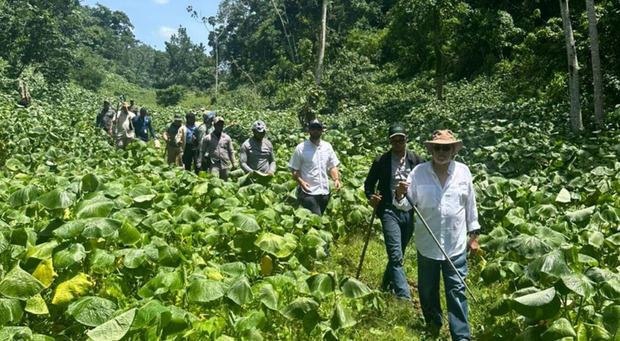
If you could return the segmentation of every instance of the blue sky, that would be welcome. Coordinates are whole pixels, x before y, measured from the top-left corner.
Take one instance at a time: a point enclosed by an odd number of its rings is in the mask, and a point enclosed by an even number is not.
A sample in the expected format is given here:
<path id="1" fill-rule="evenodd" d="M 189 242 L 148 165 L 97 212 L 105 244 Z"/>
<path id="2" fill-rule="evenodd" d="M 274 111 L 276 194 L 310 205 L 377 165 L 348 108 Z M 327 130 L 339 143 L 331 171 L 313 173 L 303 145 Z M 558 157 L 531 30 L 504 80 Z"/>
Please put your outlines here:
<path id="1" fill-rule="evenodd" d="M 185 27 L 193 43 L 203 43 L 208 49 L 208 32 L 204 25 L 191 17 L 185 8 L 190 5 L 202 16 L 208 17 L 216 14 L 220 0 L 83 0 L 81 5 L 94 6 L 98 3 L 111 9 L 124 12 L 130 19 L 134 27 L 134 33 L 137 39 L 148 45 L 160 50 L 165 50 L 164 42 L 168 41 L 170 36 L 181 26 Z"/>

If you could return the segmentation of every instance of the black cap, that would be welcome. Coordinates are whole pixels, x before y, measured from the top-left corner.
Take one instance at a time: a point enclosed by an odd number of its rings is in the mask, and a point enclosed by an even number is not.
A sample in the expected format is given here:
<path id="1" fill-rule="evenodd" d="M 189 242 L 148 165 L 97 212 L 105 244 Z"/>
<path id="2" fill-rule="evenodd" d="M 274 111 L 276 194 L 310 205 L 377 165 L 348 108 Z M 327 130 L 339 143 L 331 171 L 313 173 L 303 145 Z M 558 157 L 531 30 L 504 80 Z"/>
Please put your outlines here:
<path id="1" fill-rule="evenodd" d="M 316 128 L 323 129 L 324 127 L 322 122 L 317 119 L 314 119 L 309 122 L 309 128 Z"/>
<path id="2" fill-rule="evenodd" d="M 390 127 L 388 133 L 389 138 L 393 138 L 392 137 L 397 135 L 401 135 L 406 137 L 407 135 L 406 129 L 401 125 L 399 124 L 395 124 Z"/>

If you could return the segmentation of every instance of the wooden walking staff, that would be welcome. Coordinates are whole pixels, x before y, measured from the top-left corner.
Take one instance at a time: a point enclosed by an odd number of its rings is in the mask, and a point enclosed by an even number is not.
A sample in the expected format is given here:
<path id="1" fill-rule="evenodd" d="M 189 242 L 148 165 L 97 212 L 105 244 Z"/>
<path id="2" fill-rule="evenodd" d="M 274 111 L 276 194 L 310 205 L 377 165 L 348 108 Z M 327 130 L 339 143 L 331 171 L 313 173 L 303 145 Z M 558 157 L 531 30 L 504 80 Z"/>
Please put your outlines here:
<path id="1" fill-rule="evenodd" d="M 427 231 L 431 236 L 442 253 L 450 265 L 452 269 L 457 275 L 462 284 L 464 285 L 467 291 L 475 302 L 478 302 L 475 296 L 471 290 L 466 283 L 464 279 L 458 271 L 453 263 L 440 243 L 419 211 L 418 208 L 409 201 L 413 208 L 415 212 L 421 220 Z M 407 197 L 408 201 L 410 199 Z"/>
<path id="2" fill-rule="evenodd" d="M 376 216 L 376 212 L 377 208 L 375 207 L 373 210 L 372 216 L 370 222 L 370 223 L 367 229 L 368 231 L 365 242 L 362 252 L 359 264 L 357 270 L 356 275 L 356 279 L 359 279 L 359 277 L 363 263 L 365 255 L 369 242 L 370 237 L 372 232 L 372 227 Z M 379 191 L 377 191 L 376 194 L 379 194 Z"/>

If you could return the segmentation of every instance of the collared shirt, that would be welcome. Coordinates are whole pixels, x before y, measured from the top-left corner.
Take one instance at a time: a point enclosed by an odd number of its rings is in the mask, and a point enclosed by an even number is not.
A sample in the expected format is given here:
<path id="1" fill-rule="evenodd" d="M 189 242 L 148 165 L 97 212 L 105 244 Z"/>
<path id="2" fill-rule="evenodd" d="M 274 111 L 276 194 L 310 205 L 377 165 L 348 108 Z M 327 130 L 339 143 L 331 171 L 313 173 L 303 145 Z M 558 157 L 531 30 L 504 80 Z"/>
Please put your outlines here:
<path id="1" fill-rule="evenodd" d="M 136 134 L 136 137 L 146 142 L 148 141 L 148 137 L 149 131 L 153 138 L 157 138 L 152 125 L 150 116 L 147 115 L 143 116 L 139 115 L 133 118 L 133 122 Z"/>
<path id="2" fill-rule="evenodd" d="M 229 169 L 229 160 L 233 168 L 235 164 L 235 160 L 232 141 L 229 135 L 223 132 L 218 137 L 213 131 L 209 134 L 205 135 L 200 145 L 200 154 L 209 161 L 211 166 L 221 169 Z"/>
<path id="3" fill-rule="evenodd" d="M 321 140 L 318 146 L 308 139 L 296 146 L 295 150 L 287 166 L 294 170 L 300 171 L 300 177 L 309 184 L 310 190 L 307 194 L 316 195 L 324 195 L 329 194 L 328 170 L 339 165 L 339 161 L 330 143 Z"/>
<path id="4" fill-rule="evenodd" d="M 96 125 L 101 127 L 101 128 L 107 132 L 109 131 L 110 125 L 116 114 L 115 110 L 110 109 L 106 110 L 104 109 L 97 115 L 96 124 Z"/>
<path id="5" fill-rule="evenodd" d="M 428 161 L 415 167 L 407 179 L 410 184 L 407 194 L 407 198 L 403 198 L 400 202 L 394 198 L 393 203 L 396 208 L 406 211 L 412 209 L 411 203 L 415 204 L 444 249 L 450 258 L 465 252 L 467 245 L 467 232 L 480 229 L 471 172 L 467 166 L 459 162 L 451 161 L 448 170 L 448 175 L 445 185 L 442 187 L 436 174 L 432 167 L 432 161 Z M 444 260 L 443 255 L 424 226 L 420 218 L 416 216 L 415 229 L 415 241 L 416 249 L 425 257 L 437 260 Z"/>
<path id="6" fill-rule="evenodd" d="M 127 138 L 132 138 L 135 136 L 135 132 L 133 128 L 133 123 L 132 121 L 135 115 L 134 113 L 130 111 L 126 113 L 121 110 L 114 116 L 114 123 L 115 121 L 114 130 L 114 135 L 118 138 L 124 137 Z"/>
<path id="7" fill-rule="evenodd" d="M 186 129 L 183 124 L 177 125 L 173 123 L 168 126 L 165 132 L 168 138 L 167 143 L 168 147 L 183 147 L 186 137 Z"/>
<path id="8" fill-rule="evenodd" d="M 240 165 L 243 170 L 248 173 L 255 170 L 264 173 L 275 173 L 276 168 L 276 164 L 273 151 L 273 147 L 270 141 L 264 138 L 259 142 L 254 137 L 250 137 L 241 145 L 240 152 Z"/>
<path id="9" fill-rule="evenodd" d="M 204 136 L 211 133 L 214 129 L 211 123 L 207 124 L 203 122 L 196 129 L 194 133 L 196 137 L 196 140 L 198 144 L 198 148 L 200 148 L 201 141 L 203 140 Z"/>
<path id="10" fill-rule="evenodd" d="M 398 183 L 402 181 L 406 181 L 412 169 L 404 154 L 402 161 L 398 157 L 393 154 L 391 156 L 391 173 L 392 177 L 391 186 L 392 194 L 394 192 Z"/>
<path id="11" fill-rule="evenodd" d="M 192 137 L 194 136 L 194 131 L 195 131 L 197 127 L 194 125 L 190 126 L 186 125 L 186 145 L 191 145 L 193 140 L 192 141 Z"/>

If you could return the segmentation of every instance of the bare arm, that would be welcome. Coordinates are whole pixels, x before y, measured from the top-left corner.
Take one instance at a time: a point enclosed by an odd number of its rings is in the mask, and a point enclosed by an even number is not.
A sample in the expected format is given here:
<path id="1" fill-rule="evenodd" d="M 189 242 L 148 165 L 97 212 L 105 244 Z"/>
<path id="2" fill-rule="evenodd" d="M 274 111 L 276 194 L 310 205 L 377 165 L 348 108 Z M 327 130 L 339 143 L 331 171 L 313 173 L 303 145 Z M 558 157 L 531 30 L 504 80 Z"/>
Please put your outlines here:
<path id="1" fill-rule="evenodd" d="M 330 170 L 330 175 L 332 178 L 334 182 L 334 187 L 335 185 L 336 190 L 340 190 L 342 186 L 340 182 L 339 177 L 338 167 L 332 167 Z"/>
<path id="2" fill-rule="evenodd" d="M 299 183 L 299 184 L 305 192 L 310 192 L 310 188 L 308 183 L 304 181 L 301 177 L 301 174 L 299 170 L 292 169 L 292 173 L 293 179 Z"/>

